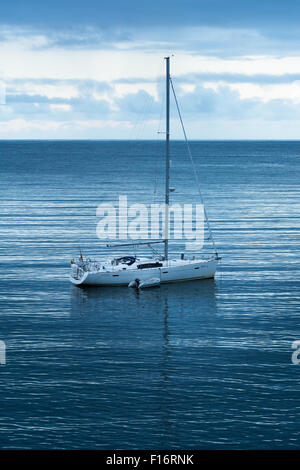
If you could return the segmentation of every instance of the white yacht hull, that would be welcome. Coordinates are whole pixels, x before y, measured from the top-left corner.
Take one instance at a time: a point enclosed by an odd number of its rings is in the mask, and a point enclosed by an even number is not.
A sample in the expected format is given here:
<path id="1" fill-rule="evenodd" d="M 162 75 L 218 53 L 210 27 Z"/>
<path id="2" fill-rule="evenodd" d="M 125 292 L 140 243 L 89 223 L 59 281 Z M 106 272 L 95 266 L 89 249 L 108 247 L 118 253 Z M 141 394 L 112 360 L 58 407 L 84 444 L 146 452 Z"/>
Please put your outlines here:
<path id="1" fill-rule="evenodd" d="M 143 269 L 131 269 L 123 270 L 117 269 L 109 271 L 84 271 L 80 277 L 76 278 L 71 275 L 70 279 L 72 283 L 78 286 L 88 285 L 93 286 L 120 286 L 124 285 L 128 286 L 130 282 L 137 280 L 142 281 L 146 281 L 150 278 L 158 278 L 161 283 L 168 283 L 213 278 L 217 268 L 217 259 L 211 259 L 209 260 L 195 260 L 187 262 L 170 262 L 165 264 L 161 267 L 155 267 Z"/>

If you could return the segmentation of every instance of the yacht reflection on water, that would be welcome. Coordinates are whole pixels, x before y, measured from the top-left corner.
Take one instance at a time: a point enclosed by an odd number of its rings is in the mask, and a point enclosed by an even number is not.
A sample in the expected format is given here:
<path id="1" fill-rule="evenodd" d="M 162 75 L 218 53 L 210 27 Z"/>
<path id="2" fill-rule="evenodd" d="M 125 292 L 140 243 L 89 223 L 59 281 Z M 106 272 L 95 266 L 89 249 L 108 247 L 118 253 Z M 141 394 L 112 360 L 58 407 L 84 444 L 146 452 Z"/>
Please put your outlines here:
<path id="1" fill-rule="evenodd" d="M 217 288 L 215 279 L 210 279 L 198 281 L 184 282 L 180 284 L 165 284 L 145 290 L 137 290 L 124 287 L 107 287 L 103 288 L 88 286 L 79 288 L 71 286 L 71 317 L 74 318 L 79 316 L 89 318 L 96 316 L 101 320 L 101 316 L 117 311 L 121 315 L 133 313 L 138 313 L 140 309 L 147 310 L 149 315 L 152 311 L 156 313 L 165 311 L 173 308 L 177 311 L 184 311 L 186 307 L 189 310 L 193 309 L 195 314 L 208 313 L 214 313 L 216 310 L 216 300 Z"/>
<path id="2" fill-rule="evenodd" d="M 92 371 L 94 391 L 97 383 L 97 397 L 103 401 L 103 412 L 109 422 L 116 418 L 128 426 L 129 422 L 134 429 L 136 421 L 142 419 L 144 424 L 155 425 L 157 437 L 156 447 L 167 448 L 170 437 L 177 434 L 177 415 L 180 409 L 182 414 L 186 408 L 186 387 L 192 386 L 202 373 L 202 365 L 207 356 L 206 349 L 215 334 L 217 321 L 216 283 L 213 279 L 166 285 L 141 291 L 124 287 L 88 288 L 71 287 L 71 319 L 76 331 L 76 346 L 86 359 L 84 378 Z"/>
<path id="3" fill-rule="evenodd" d="M 110 349 L 112 358 L 118 350 L 123 352 L 125 358 L 127 347 L 143 360 L 143 353 L 148 354 L 151 350 L 157 360 L 159 355 L 161 377 L 168 377 L 168 356 L 172 348 L 205 347 L 215 335 L 217 318 L 217 303 L 216 299 L 217 287 L 214 279 L 198 281 L 184 282 L 180 284 L 165 284 L 145 290 L 139 290 L 123 287 L 88 287 L 80 288 L 71 286 L 71 319 L 79 322 L 84 333 L 81 337 L 81 347 L 85 348 L 87 344 L 96 348 L 100 345 Z"/>

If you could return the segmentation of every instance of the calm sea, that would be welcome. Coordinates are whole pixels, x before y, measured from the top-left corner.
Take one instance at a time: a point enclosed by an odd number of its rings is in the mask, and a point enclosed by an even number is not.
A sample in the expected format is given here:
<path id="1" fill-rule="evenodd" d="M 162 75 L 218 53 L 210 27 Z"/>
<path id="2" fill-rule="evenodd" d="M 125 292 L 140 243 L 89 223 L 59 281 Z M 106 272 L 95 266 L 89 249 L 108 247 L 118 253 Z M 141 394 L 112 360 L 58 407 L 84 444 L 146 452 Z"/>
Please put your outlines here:
<path id="1" fill-rule="evenodd" d="M 299 255 L 300 208 L 299 201 L 300 159 L 300 142 L 192 142 L 191 147 L 197 167 L 208 214 L 222 260 L 215 279 L 163 286 L 138 293 L 126 287 L 77 289 L 68 280 L 70 259 L 79 254 L 79 246 L 84 255 L 101 258 L 105 253 L 96 234 L 97 221 L 96 208 L 101 202 L 117 202 L 119 195 L 128 195 L 128 202 L 152 202 L 162 197 L 164 177 L 163 143 L 138 141 L 1 141 L 0 145 L 1 181 L 0 237 L 1 241 L 0 312 L 0 339 L 7 348 L 0 367 L 0 448 L 9 449 L 291 449 L 300 447 L 300 366 L 292 362 L 292 342 L 300 340 Z M 196 200 L 197 194 L 184 143 L 175 141 L 172 145 L 171 186 L 177 188 L 172 195 L 175 202 Z"/>

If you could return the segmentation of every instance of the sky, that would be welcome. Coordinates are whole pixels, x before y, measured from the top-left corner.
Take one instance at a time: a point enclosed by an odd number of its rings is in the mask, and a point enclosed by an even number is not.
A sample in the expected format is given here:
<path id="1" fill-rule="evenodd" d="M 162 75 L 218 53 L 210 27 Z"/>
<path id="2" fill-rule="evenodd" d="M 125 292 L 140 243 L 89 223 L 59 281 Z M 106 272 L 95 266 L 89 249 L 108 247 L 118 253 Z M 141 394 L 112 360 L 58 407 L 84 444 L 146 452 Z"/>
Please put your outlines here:
<path id="1" fill-rule="evenodd" d="M 46 2 L 34 0 L 12 0 L 1 5 L 0 26 L 0 139 L 157 139 L 160 132 L 164 131 L 165 67 L 164 56 L 171 56 L 171 73 L 188 137 L 192 139 L 300 139 L 300 0 L 246 0 L 242 2 L 235 0 L 155 0 L 142 2 L 135 0 L 65 0 Z M 183 138 L 172 102 L 171 125 L 171 138 Z"/>

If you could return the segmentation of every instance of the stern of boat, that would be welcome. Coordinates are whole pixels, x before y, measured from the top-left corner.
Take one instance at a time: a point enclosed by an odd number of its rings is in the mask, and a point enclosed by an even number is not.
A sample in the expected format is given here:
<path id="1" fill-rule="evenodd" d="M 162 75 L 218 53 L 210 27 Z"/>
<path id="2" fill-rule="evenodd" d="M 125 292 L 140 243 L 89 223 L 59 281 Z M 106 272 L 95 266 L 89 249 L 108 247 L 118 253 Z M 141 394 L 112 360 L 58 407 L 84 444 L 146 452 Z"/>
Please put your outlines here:
<path id="1" fill-rule="evenodd" d="M 85 281 L 88 275 L 88 272 L 85 271 L 72 260 L 71 263 L 71 268 L 70 281 L 75 285 L 79 285 L 84 284 Z"/>

